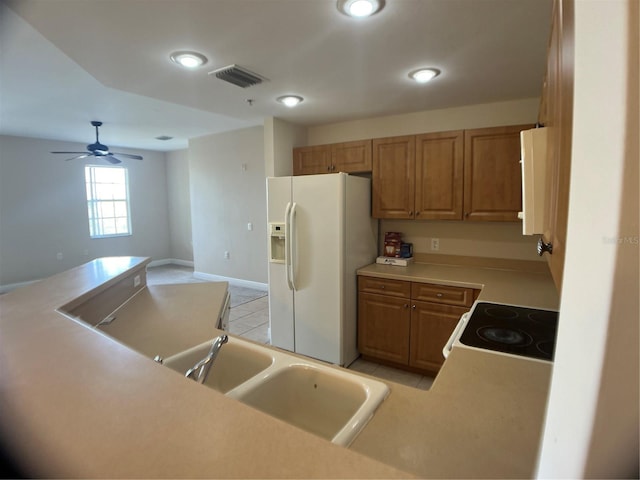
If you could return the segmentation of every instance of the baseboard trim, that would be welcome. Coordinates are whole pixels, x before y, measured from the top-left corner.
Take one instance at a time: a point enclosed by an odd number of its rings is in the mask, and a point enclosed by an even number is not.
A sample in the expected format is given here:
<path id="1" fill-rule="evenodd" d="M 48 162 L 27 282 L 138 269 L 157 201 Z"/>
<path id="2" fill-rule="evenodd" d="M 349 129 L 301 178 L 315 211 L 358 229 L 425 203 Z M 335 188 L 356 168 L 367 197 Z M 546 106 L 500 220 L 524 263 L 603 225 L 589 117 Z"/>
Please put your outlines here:
<path id="1" fill-rule="evenodd" d="M 268 292 L 268 284 L 264 283 L 245 280 L 228 277 L 217 275 L 210 274 L 202 272 L 194 272 L 194 277 L 199 279 L 211 281 L 226 281 L 231 285 L 256 289 Z"/>
<path id="2" fill-rule="evenodd" d="M 194 263 L 195 262 L 191 261 L 169 258 L 163 259 L 155 260 L 151 261 L 148 265 L 148 267 L 155 267 L 172 264 L 189 267 L 194 267 Z"/>

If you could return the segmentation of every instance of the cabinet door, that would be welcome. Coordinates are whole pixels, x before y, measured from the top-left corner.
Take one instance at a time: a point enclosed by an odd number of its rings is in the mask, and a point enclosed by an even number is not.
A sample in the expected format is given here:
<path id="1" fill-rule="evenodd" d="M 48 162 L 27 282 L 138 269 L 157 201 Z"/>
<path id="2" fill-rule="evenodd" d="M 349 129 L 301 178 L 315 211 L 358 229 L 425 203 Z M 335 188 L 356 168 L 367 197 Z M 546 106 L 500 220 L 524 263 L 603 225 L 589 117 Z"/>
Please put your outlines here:
<path id="1" fill-rule="evenodd" d="M 293 148 L 293 175 L 299 175 L 329 173 L 331 164 L 331 145 L 321 145 L 319 146 Z"/>
<path id="2" fill-rule="evenodd" d="M 464 136 L 463 131 L 448 132 L 425 134 L 416 137 L 416 156 L 415 219 L 442 219 L 461 220 L 463 212 L 463 147 Z"/>
<path id="3" fill-rule="evenodd" d="M 520 131 L 534 127 L 532 125 L 502 127 L 478 129 L 465 131 L 464 151 L 464 220 L 483 221 L 518 221 L 518 213 L 522 208 L 522 196 L 520 154 Z"/>
<path id="4" fill-rule="evenodd" d="M 408 363 L 409 351 L 410 315 L 409 300 L 365 293 L 360 293 L 358 304 L 358 348 L 361 354 L 405 365 Z"/>
<path id="5" fill-rule="evenodd" d="M 403 136 L 378 139 L 373 139 L 372 217 L 379 218 L 414 219 L 415 169 L 415 136 Z"/>
<path id="6" fill-rule="evenodd" d="M 353 173 L 360 172 L 370 172 L 372 169 L 372 140 L 364 140 L 362 141 L 357 141 L 340 143 L 331 145 L 332 155 L 332 165 L 331 172 L 337 172 Z"/>
<path id="7" fill-rule="evenodd" d="M 571 165 L 573 100 L 573 2 L 555 0 L 554 5 L 551 34 L 549 45 L 544 95 L 545 110 L 541 114 L 540 120 L 548 129 L 546 194 L 547 204 L 546 223 L 544 227 L 543 242 L 552 244 L 553 250 L 551 254 L 546 254 L 549 266 L 556 287 L 560 293 L 562 281 L 565 253 L 568 213 L 569 186 Z"/>
<path id="8" fill-rule="evenodd" d="M 462 307 L 457 307 L 416 301 L 412 301 L 411 326 L 411 339 L 409 365 L 413 367 L 436 373 L 440 368 L 444 361 L 442 350 L 452 333 L 460 318 L 469 309 Z"/>

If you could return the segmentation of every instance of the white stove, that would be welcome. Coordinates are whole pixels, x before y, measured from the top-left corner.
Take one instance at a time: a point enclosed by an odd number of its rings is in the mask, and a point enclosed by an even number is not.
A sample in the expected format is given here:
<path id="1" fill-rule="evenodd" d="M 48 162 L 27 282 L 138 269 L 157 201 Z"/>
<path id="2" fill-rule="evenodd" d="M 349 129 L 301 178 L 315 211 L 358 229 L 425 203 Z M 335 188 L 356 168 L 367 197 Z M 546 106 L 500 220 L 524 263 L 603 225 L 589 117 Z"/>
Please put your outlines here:
<path id="1" fill-rule="evenodd" d="M 513 305 L 476 301 L 471 310 L 463 315 L 443 350 L 443 355 L 447 358 L 453 346 L 457 347 L 488 351 L 493 353 L 549 363 L 553 361 L 558 315 L 557 311 L 537 309 Z"/>

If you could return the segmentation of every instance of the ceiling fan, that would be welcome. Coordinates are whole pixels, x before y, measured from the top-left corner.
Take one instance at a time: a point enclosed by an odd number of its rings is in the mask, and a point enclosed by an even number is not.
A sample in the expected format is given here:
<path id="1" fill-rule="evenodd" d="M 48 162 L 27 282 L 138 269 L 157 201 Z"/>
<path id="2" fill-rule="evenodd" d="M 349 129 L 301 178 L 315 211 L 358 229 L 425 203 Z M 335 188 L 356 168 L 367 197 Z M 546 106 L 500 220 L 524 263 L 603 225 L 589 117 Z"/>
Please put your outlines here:
<path id="1" fill-rule="evenodd" d="M 95 143 L 87 145 L 87 152 L 81 152 L 54 151 L 49 153 L 56 154 L 76 154 L 76 156 L 66 159 L 66 161 L 84 158 L 92 156 L 97 157 L 102 157 L 112 164 L 118 164 L 122 161 L 114 156 L 115 155 L 141 161 L 143 157 L 139 155 L 120 153 L 113 153 L 109 151 L 109 147 L 99 142 L 99 136 L 98 129 L 103 123 L 99 121 L 92 121 L 91 124 L 95 127 L 96 133 L 96 139 Z"/>

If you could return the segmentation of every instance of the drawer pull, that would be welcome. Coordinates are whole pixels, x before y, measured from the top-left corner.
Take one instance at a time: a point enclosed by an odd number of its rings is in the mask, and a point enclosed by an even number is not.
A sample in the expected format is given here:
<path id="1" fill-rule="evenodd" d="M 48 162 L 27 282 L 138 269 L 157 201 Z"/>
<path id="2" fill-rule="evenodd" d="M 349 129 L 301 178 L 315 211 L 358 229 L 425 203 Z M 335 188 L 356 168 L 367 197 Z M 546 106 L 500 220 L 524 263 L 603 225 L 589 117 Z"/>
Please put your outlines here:
<path id="1" fill-rule="evenodd" d="M 437 292 L 436 297 L 441 298 L 443 297 L 443 294 L 442 293 L 438 293 Z"/>
<path id="2" fill-rule="evenodd" d="M 411 308 L 414 309 L 416 309 L 416 305 L 414 303 Z"/>
<path id="3" fill-rule="evenodd" d="M 385 289 L 385 285 L 381 285 L 380 287 L 381 289 Z"/>

